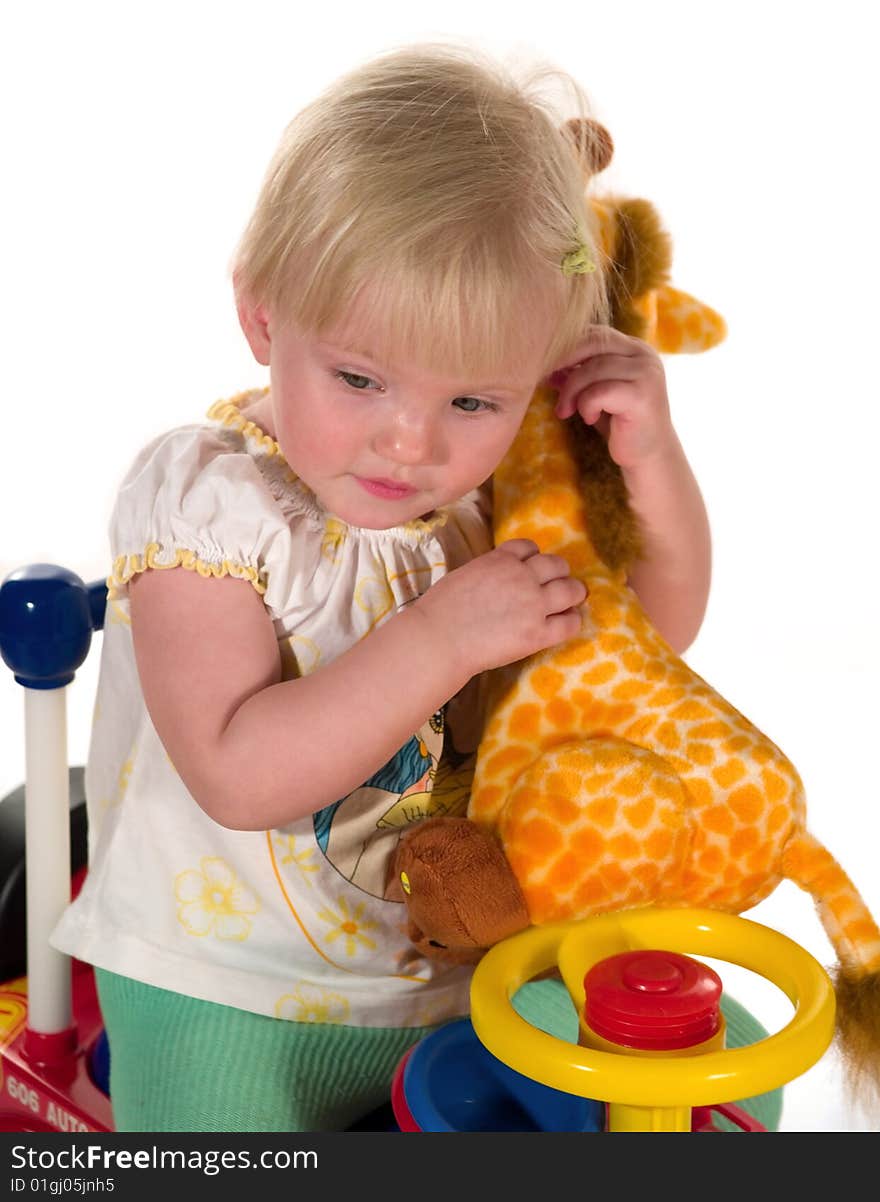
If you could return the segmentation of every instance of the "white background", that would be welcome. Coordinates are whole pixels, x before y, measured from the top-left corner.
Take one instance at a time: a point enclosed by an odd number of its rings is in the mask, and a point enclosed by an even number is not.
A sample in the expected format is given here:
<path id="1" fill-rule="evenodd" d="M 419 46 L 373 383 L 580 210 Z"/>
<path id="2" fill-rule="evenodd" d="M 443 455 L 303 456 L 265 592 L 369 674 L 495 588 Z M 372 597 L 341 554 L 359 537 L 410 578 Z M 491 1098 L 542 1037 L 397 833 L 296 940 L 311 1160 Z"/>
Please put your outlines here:
<path id="1" fill-rule="evenodd" d="M 666 360 L 674 418 L 704 490 L 714 531 L 715 571 L 709 614 L 687 661 L 786 750 L 806 781 L 811 829 L 831 848 L 880 916 L 876 682 L 880 668 L 874 564 L 877 481 L 876 283 L 880 275 L 876 133 L 878 93 L 868 5 L 852 0 L 824 3 L 562 2 L 522 4 L 452 0 L 424 7 L 401 3 L 304 5 L 297 2 L 101 4 L 33 4 L 6 11 L 0 101 L 4 122 L 0 232 L 4 435 L 0 441 L 0 576 L 32 560 L 62 563 L 89 581 L 107 574 L 106 525 L 115 485 L 142 442 L 166 427 L 198 419 L 213 400 L 264 380 L 236 327 L 228 275 L 229 257 L 254 200 L 264 167 L 289 116 L 341 71 L 394 44 L 433 38 L 468 40 L 503 55 L 548 59 L 578 76 L 617 143 L 606 187 L 653 200 L 675 240 L 674 282 L 720 309 L 730 325 L 727 343 L 705 356 Z M 871 1130 L 844 1092 L 833 1053 L 786 1090 L 786 1130 Z M 808 897 L 786 883 L 750 914 L 799 941 L 825 964 L 833 958 Z M 8 675 L 0 683 L 0 797 L 23 779 L 21 697 Z M 96 655 L 70 690 L 70 760 L 85 759 Z M 788 1005 L 744 980 L 733 991 L 771 1025 L 787 1021 Z"/>

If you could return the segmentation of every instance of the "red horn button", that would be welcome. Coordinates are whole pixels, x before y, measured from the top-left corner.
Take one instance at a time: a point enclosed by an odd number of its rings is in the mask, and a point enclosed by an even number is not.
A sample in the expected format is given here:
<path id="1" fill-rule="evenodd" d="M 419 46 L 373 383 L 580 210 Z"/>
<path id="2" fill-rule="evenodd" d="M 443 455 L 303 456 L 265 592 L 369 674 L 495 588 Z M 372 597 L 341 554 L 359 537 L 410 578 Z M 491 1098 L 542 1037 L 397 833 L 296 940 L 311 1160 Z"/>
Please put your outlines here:
<path id="1" fill-rule="evenodd" d="M 721 1022 L 720 1005 L 722 983 L 717 973 L 703 963 L 681 954 L 657 950 L 637 950 L 612 956 L 594 965 L 584 977 L 586 1023 L 597 1034 L 612 1043 L 644 1050 L 673 1050 L 702 1043 L 717 1033 Z"/>

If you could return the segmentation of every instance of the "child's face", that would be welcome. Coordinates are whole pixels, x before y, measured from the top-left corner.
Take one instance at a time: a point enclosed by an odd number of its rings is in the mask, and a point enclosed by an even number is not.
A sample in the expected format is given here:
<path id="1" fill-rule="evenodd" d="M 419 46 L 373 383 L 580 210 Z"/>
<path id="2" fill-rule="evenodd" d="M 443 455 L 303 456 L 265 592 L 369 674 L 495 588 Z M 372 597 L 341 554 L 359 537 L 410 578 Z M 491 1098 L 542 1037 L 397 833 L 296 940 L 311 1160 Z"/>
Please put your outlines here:
<path id="1" fill-rule="evenodd" d="M 500 379 L 464 379 L 438 375 L 406 364 L 390 366 L 376 362 L 360 340 L 355 350 L 343 333 L 321 337 L 296 331 L 288 324 L 274 323 L 271 314 L 262 317 L 264 341 L 257 347 L 244 315 L 242 321 L 256 358 L 270 366 L 270 422 L 290 467 L 317 496 L 324 508 L 350 525 L 373 529 L 386 529 L 426 515 L 482 484 L 494 471 L 516 435 L 541 373 L 541 351 L 536 340 L 534 355 L 524 354 L 524 366 Z"/>

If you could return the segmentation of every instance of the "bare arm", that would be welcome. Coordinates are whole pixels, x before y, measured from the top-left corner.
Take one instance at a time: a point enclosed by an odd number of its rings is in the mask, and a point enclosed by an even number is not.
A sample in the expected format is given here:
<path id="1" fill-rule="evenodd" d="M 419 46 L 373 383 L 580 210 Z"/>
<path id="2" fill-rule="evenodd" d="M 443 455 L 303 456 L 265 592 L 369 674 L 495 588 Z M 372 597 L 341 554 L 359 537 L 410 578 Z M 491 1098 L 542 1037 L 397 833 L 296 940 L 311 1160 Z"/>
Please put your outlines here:
<path id="1" fill-rule="evenodd" d="M 631 569 L 628 582 L 635 592 L 652 622 L 677 654 L 683 653 L 695 639 L 705 614 L 711 580 L 711 541 L 709 524 L 701 492 L 678 438 L 674 437 L 661 452 L 624 472 L 632 506 L 642 532 L 643 554 Z"/>
<path id="2" fill-rule="evenodd" d="M 702 496 L 671 420 L 664 368 L 657 352 L 646 343 L 608 327 L 593 326 L 585 340 L 549 379 L 558 392 L 556 414 L 564 420 L 578 412 L 585 423 L 595 425 L 607 442 L 610 455 L 623 472 L 643 540 L 643 555 L 630 571 L 629 581 L 654 625 L 676 652 L 681 653 L 693 642 L 702 622 L 708 598 L 711 568 L 711 547 L 708 521 Z"/>
<path id="3" fill-rule="evenodd" d="M 439 581 L 419 600 L 383 624 L 329 664 L 301 679 L 282 681 L 277 638 L 264 604 L 248 582 L 231 578 L 205 579 L 184 569 L 144 572 L 130 584 L 132 630 L 138 671 L 148 712 L 176 770 L 197 802 L 216 822 L 233 829 L 267 830 L 291 822 L 343 797 L 386 763 L 414 732 L 477 672 L 515 660 L 572 635 L 581 623 L 573 607 L 584 601 L 584 589 L 557 557 L 538 554 L 535 545 L 518 539 L 471 562 Z"/>

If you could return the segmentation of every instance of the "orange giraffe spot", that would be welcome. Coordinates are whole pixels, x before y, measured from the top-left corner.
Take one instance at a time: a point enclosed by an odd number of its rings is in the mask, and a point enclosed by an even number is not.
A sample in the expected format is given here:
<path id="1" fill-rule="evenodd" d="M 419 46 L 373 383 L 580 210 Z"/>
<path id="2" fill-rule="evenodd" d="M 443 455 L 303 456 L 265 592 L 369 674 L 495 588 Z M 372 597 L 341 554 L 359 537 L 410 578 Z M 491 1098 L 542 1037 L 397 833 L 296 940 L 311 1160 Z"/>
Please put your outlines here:
<path id="1" fill-rule="evenodd" d="M 563 845 L 563 839 L 557 827 L 544 817 L 530 817 L 523 824 L 521 828 L 521 839 L 535 855 L 543 857 L 556 853 Z"/>
<path id="2" fill-rule="evenodd" d="M 580 813 L 580 809 L 574 801 L 563 793 L 556 793 L 546 797 L 544 803 L 550 815 L 563 826 L 568 826 L 576 822 Z"/>
<path id="3" fill-rule="evenodd" d="M 540 728 L 542 713 L 542 707 L 536 704 L 521 703 L 510 717 L 509 730 L 512 739 L 528 739 L 536 737 Z"/>
<path id="4" fill-rule="evenodd" d="M 605 794 L 609 791 L 614 780 L 614 774 L 609 772 L 604 773 L 596 772 L 591 774 L 582 781 L 582 788 L 586 793 L 593 794 Z"/>
<path id="5" fill-rule="evenodd" d="M 671 722 L 664 722 L 658 728 L 656 732 L 656 737 L 663 747 L 669 750 L 675 750 L 679 748 L 681 744 L 681 737 L 675 725 Z"/>
<path id="6" fill-rule="evenodd" d="M 596 703 L 595 693 L 584 689 L 574 688 L 569 695 L 569 699 L 580 708 L 586 710 L 592 709 Z"/>
<path id="7" fill-rule="evenodd" d="M 539 537 L 538 533 L 534 535 L 533 541 L 537 542 L 541 550 L 545 553 L 554 549 L 564 540 L 564 531 L 561 526 L 552 524 L 544 526 Z"/>
<path id="8" fill-rule="evenodd" d="M 598 869 L 602 879 L 610 891 L 621 892 L 625 891 L 629 883 L 629 873 L 619 864 L 613 861 L 603 860 Z"/>
<path id="9" fill-rule="evenodd" d="M 643 773 L 635 772 L 631 772 L 620 779 L 615 786 L 615 793 L 619 796 L 633 798 L 638 796 L 644 792 L 646 785 L 645 777 Z"/>
<path id="10" fill-rule="evenodd" d="M 774 846 L 766 843 L 762 843 L 749 855 L 746 858 L 746 866 L 750 872 L 766 874 L 769 870 L 775 857 L 776 851 Z"/>
<path id="11" fill-rule="evenodd" d="M 752 823 L 756 822 L 763 812 L 765 807 L 761 792 L 753 785 L 746 785 L 732 791 L 728 799 L 728 803 L 736 815 L 744 821 Z"/>
<path id="12" fill-rule="evenodd" d="M 791 816 L 790 810 L 788 806 L 780 804 L 773 808 L 767 818 L 767 827 L 768 833 L 772 834 L 780 830 L 789 823 Z"/>
<path id="13" fill-rule="evenodd" d="M 501 787 L 496 785 L 485 785 L 479 792 L 472 795 L 472 801 L 476 804 L 481 807 L 493 808 L 503 801 L 505 794 Z"/>
<path id="14" fill-rule="evenodd" d="M 660 870 L 656 864 L 644 861 L 641 861 L 633 867 L 632 874 L 639 882 L 648 894 L 652 893 L 656 888 L 660 878 Z"/>
<path id="15" fill-rule="evenodd" d="M 605 722 L 608 727 L 612 729 L 616 729 L 629 720 L 636 712 L 636 706 L 632 704 L 616 704 L 605 707 Z"/>
<path id="16" fill-rule="evenodd" d="M 655 714 L 648 714 L 629 724 L 622 732 L 625 738 L 634 743 L 646 742 L 659 721 L 659 716 Z"/>
<path id="17" fill-rule="evenodd" d="M 559 857 L 552 869 L 552 877 L 557 888 L 568 891 L 576 884 L 580 877 L 582 866 L 578 856 L 571 850 Z"/>
<path id="18" fill-rule="evenodd" d="M 713 715 L 713 709 L 702 702 L 694 699 L 687 699 L 677 706 L 670 715 L 673 719 L 681 721 L 696 721 L 710 719 Z"/>
<path id="19" fill-rule="evenodd" d="M 652 819 L 655 811 L 655 802 L 650 798 L 646 798 L 636 803 L 622 807 L 627 821 L 633 829 L 640 830 L 644 829 Z"/>
<path id="20" fill-rule="evenodd" d="M 574 726 L 577 715 L 576 707 L 559 697 L 550 701 L 545 708 L 545 712 L 550 721 L 557 726 Z"/>
<path id="21" fill-rule="evenodd" d="M 614 655 L 627 650 L 632 644 L 631 638 L 626 634 L 604 633 L 602 639 L 603 646 L 608 653 Z"/>
<path id="22" fill-rule="evenodd" d="M 565 683 L 565 677 L 563 673 L 547 666 L 540 666 L 533 672 L 531 683 L 536 693 L 545 700 L 550 700 L 559 693 Z"/>
<path id="23" fill-rule="evenodd" d="M 748 874 L 740 881 L 739 886 L 742 894 L 749 898 L 759 898 L 766 895 L 773 886 L 773 882 L 768 882 L 764 874 Z"/>
<path id="24" fill-rule="evenodd" d="M 606 895 L 606 890 L 600 878 L 596 875 L 591 875 L 584 879 L 577 888 L 574 895 L 575 904 L 579 910 L 588 912 L 593 910 L 604 902 Z"/>
<path id="25" fill-rule="evenodd" d="M 522 766 L 532 758 L 532 754 L 528 748 L 509 746 L 491 756 L 487 765 L 489 772 L 493 775 L 501 774 L 510 769 Z"/>
<path id="26" fill-rule="evenodd" d="M 651 781 L 651 788 L 656 798 L 674 801 L 677 805 L 680 801 L 682 796 L 682 789 L 681 782 L 677 779 L 666 776 L 660 776 Z"/>
<path id="27" fill-rule="evenodd" d="M 676 687 L 665 686 L 655 689 L 650 698 L 650 704 L 655 707 L 660 708 L 665 708 L 675 703 L 680 698 L 680 689 Z"/>
<path id="28" fill-rule="evenodd" d="M 530 810 L 539 809 L 541 804 L 541 792 L 532 784 L 520 784 L 511 797 L 510 806 L 511 813 L 515 811 L 519 814 L 527 814 Z"/>
<path id="29" fill-rule="evenodd" d="M 641 848 L 640 843 L 630 833 L 622 833 L 610 838 L 607 845 L 612 854 L 619 860 L 635 859 L 639 855 Z"/>
<path id="30" fill-rule="evenodd" d="M 615 686 L 611 693 L 612 698 L 617 701 L 626 702 L 630 702 L 638 699 L 650 691 L 651 687 L 648 683 L 636 680 L 629 680 Z"/>
<path id="31" fill-rule="evenodd" d="M 702 824 L 710 832 L 722 835 L 731 835 L 736 826 L 734 818 L 730 811 L 726 806 L 720 804 L 709 807 L 702 816 Z"/>
<path id="32" fill-rule="evenodd" d="M 531 883 L 524 891 L 530 917 L 533 923 L 540 923 L 551 921 L 554 915 L 555 908 L 559 905 L 558 895 L 554 885 L 546 884 L 536 885 Z"/>
<path id="33" fill-rule="evenodd" d="M 851 922 L 846 924 L 845 932 L 849 940 L 853 942 L 871 942 L 876 940 L 877 934 L 877 929 L 875 923 L 869 918 Z"/>
<path id="34" fill-rule="evenodd" d="M 746 774 L 746 767 L 740 759 L 734 757 L 717 766 L 713 771 L 712 776 L 721 787 L 729 788 L 743 778 Z"/>
<path id="35" fill-rule="evenodd" d="M 735 831 L 731 838 L 730 845 L 731 853 L 738 859 L 742 858 L 748 853 L 754 850 L 759 844 L 759 832 L 753 827 Z"/>
<path id="36" fill-rule="evenodd" d="M 600 685 L 608 682 L 614 678 L 618 673 L 618 669 L 617 665 L 611 662 L 605 662 L 599 664 L 584 671 L 581 678 L 585 684 L 596 685 Z"/>
<path id="37" fill-rule="evenodd" d="M 617 802 L 612 798 L 603 798 L 596 801 L 590 802 L 584 810 L 589 821 L 608 830 L 616 823 L 618 808 Z"/>
<path id="38" fill-rule="evenodd" d="M 708 807 L 714 803 L 715 792 L 708 781 L 699 777 L 689 776 L 687 780 L 687 791 L 692 801 L 697 809 Z"/>
<path id="39" fill-rule="evenodd" d="M 777 773 L 765 767 L 761 774 L 768 800 L 772 802 L 779 802 L 788 796 L 790 789 L 790 783 Z"/>
<path id="40" fill-rule="evenodd" d="M 586 827 L 575 832 L 571 838 L 570 843 L 571 848 L 583 864 L 588 865 L 595 863 L 600 858 L 604 851 L 605 841 L 600 833 L 590 828 Z"/>
<path id="41" fill-rule="evenodd" d="M 645 842 L 645 850 L 653 861 L 664 860 L 669 856 L 675 842 L 675 835 L 669 830 L 659 829 L 650 833 Z"/>
<path id="42" fill-rule="evenodd" d="M 690 731 L 691 738 L 699 740 L 723 740 L 729 729 L 727 723 L 722 721 L 710 721 L 701 723 Z"/>
<path id="43" fill-rule="evenodd" d="M 569 492 L 563 489 L 555 488 L 551 485 L 546 490 L 542 499 L 542 514 L 554 517 L 564 517 L 569 518 L 577 512 L 577 506 Z"/>
<path id="44" fill-rule="evenodd" d="M 543 788 L 553 794 L 564 796 L 570 798 L 577 793 L 580 785 L 581 775 L 578 771 L 563 767 L 546 770 L 539 775 Z"/>
<path id="45" fill-rule="evenodd" d="M 623 653 L 620 658 L 625 669 L 634 675 L 638 675 L 643 669 L 645 662 L 645 657 L 640 651 L 631 650 Z"/>
<path id="46" fill-rule="evenodd" d="M 587 641 L 576 640 L 560 649 L 555 656 L 555 661 L 561 668 L 576 667 L 588 662 L 594 657 L 594 651 Z"/>
<path id="47" fill-rule="evenodd" d="M 711 744 L 701 743 L 689 743 L 686 749 L 687 758 L 694 763 L 703 766 L 707 767 L 714 763 L 716 755 L 716 751 Z"/>
<path id="48" fill-rule="evenodd" d="M 725 856 L 721 849 L 715 845 L 711 845 L 704 850 L 699 856 L 699 866 L 710 876 L 714 876 L 723 871 L 725 864 Z"/>

